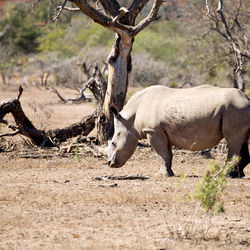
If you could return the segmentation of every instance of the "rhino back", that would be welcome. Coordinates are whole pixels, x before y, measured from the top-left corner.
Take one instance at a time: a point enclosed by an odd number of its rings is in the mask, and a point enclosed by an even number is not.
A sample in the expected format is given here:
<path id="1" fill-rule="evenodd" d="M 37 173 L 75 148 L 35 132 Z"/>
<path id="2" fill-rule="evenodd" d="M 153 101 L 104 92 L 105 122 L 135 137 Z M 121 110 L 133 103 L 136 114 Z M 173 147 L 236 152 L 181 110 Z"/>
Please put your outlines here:
<path id="1" fill-rule="evenodd" d="M 148 88 L 132 97 L 124 109 L 123 114 L 133 118 L 133 125 L 141 136 L 142 138 L 145 137 L 144 131 L 148 129 L 154 130 L 158 133 L 162 133 L 167 134 L 171 144 L 181 148 L 192 150 L 202 150 L 214 146 L 223 138 L 222 129 L 222 120 L 224 115 L 230 112 L 234 114 L 231 118 L 231 120 L 237 119 L 246 125 L 250 118 L 250 103 L 248 98 L 241 92 L 237 90 L 226 88 L 218 88 L 210 86 L 203 86 L 187 89 L 172 89 L 162 86 L 154 86 Z"/>

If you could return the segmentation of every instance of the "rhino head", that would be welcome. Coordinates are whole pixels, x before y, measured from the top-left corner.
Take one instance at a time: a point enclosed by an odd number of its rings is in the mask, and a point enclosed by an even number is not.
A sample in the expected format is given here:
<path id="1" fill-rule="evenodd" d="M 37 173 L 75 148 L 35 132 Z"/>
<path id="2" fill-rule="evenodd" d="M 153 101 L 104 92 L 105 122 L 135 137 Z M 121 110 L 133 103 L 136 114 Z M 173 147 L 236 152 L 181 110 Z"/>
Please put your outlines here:
<path id="1" fill-rule="evenodd" d="M 120 115 L 118 109 L 117 109 L 113 106 L 110 108 L 114 115 L 114 134 L 112 138 L 108 143 L 108 145 L 104 150 L 104 154 L 106 155 L 108 159 L 108 163 L 109 167 L 118 168 L 118 167 L 122 167 L 130 157 L 131 157 L 135 150 L 138 144 L 138 140 L 137 138 L 132 131 L 133 129 L 133 124 L 131 124 L 124 118 Z"/>

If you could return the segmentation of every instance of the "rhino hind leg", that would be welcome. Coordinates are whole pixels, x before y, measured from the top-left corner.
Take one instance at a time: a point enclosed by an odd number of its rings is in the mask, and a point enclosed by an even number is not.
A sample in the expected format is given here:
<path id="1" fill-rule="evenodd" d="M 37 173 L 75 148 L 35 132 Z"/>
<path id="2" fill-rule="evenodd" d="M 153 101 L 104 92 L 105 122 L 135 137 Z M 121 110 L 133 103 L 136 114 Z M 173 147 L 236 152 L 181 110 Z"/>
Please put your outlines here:
<path id="1" fill-rule="evenodd" d="M 247 141 L 242 144 L 240 152 L 240 161 L 238 162 L 230 173 L 229 176 L 233 178 L 241 178 L 245 176 L 243 169 L 247 166 L 250 161 L 250 157 L 248 147 L 248 141 Z"/>
<path id="2" fill-rule="evenodd" d="M 155 132 L 149 132 L 148 131 L 147 136 L 148 141 L 152 147 L 161 158 L 164 163 L 167 175 L 170 176 L 174 176 L 174 173 L 171 168 L 172 164 L 172 149 L 171 145 L 169 145 L 167 136 L 165 135 L 159 134 Z M 159 173 L 162 172 L 160 169 Z"/>
<path id="3" fill-rule="evenodd" d="M 241 178 L 245 176 L 243 169 L 246 167 L 250 160 L 249 152 L 248 147 L 248 139 L 241 137 L 238 134 L 238 136 L 227 138 L 225 137 L 226 140 L 228 145 L 229 150 L 228 151 L 228 155 L 227 160 L 229 160 L 233 158 L 233 156 L 237 156 L 240 158 L 233 168 L 233 169 L 229 174 L 230 177 L 233 178 Z"/>
<path id="4" fill-rule="evenodd" d="M 243 169 L 246 167 L 250 160 L 248 148 L 249 130 L 249 124 L 243 125 L 239 127 L 238 121 L 236 118 L 235 121 L 231 119 L 227 119 L 224 117 L 222 125 L 222 132 L 228 146 L 228 155 L 227 160 L 231 160 L 234 156 L 238 156 L 239 160 L 235 165 L 233 169 L 230 173 L 229 176 L 233 178 L 241 178 L 245 176 Z M 236 124 L 233 123 L 236 122 Z M 238 127 L 240 128 L 236 129 Z"/>

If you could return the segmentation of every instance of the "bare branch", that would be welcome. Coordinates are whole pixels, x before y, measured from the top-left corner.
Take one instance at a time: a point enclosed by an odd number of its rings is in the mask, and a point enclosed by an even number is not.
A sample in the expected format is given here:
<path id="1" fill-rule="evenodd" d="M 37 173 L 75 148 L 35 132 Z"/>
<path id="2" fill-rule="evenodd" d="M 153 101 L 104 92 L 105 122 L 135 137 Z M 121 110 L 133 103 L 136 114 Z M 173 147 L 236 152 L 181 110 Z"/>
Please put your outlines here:
<path id="1" fill-rule="evenodd" d="M 119 16 L 120 10 L 119 12 L 120 8 L 120 4 L 115 0 L 99 0 L 103 7 L 106 13 L 112 16 L 113 18 L 117 16 L 118 14 Z"/>
<path id="2" fill-rule="evenodd" d="M 19 93 L 17 98 L 18 102 L 23 92 L 23 89 L 21 85 L 19 87 Z"/>
<path id="3" fill-rule="evenodd" d="M 117 14 L 114 16 L 116 20 L 115 23 L 111 17 L 107 16 L 94 8 L 85 0 L 78 1 L 76 0 L 69 0 L 77 6 L 78 6 L 81 11 L 88 16 L 95 22 L 99 23 L 101 25 L 117 33 L 122 37 L 125 39 L 129 37 L 133 37 L 137 34 L 143 29 L 150 23 L 156 19 L 156 16 L 161 5 L 164 1 L 162 0 L 154 0 L 154 3 L 150 13 L 149 14 L 146 18 L 135 27 L 130 25 L 126 25 L 120 22 L 116 22 L 121 18 L 119 16 L 121 12 L 126 9 L 121 9 L 120 11 L 115 9 L 112 9 L 112 14 L 111 11 L 110 10 L 111 15 L 115 13 Z M 143 7 L 147 1 L 143 0 L 141 5 L 139 5 L 137 1 L 137 6 L 142 6 Z M 110 2 L 114 3 L 117 1 L 113 0 L 106 1 L 112 3 Z M 104 6 L 107 2 L 103 0 L 102 3 Z M 116 18 L 117 16 L 120 18 Z"/>
<path id="4" fill-rule="evenodd" d="M 84 93 L 85 87 L 79 90 L 80 95 L 78 96 L 80 97 L 75 98 L 71 98 L 67 99 L 63 98 L 59 92 L 54 88 L 52 86 L 51 91 L 53 92 L 58 96 L 61 101 L 65 104 L 67 103 L 68 104 L 78 103 L 85 102 L 91 102 L 92 99 L 90 97 L 86 97 Z"/>
<path id="5" fill-rule="evenodd" d="M 32 4 L 32 12 L 34 12 L 34 10 L 35 6 L 42 0 L 35 0 L 37 1 L 33 1 Z"/>
<path id="6" fill-rule="evenodd" d="M 51 87 L 51 91 L 55 93 L 63 103 L 67 103 L 67 100 L 64 99 L 57 90 L 53 87 Z"/>
<path id="7" fill-rule="evenodd" d="M 222 10 L 223 6 L 223 0 L 219 0 L 218 3 L 217 13 L 220 15 L 222 23 L 223 23 L 225 30 L 226 33 L 228 37 L 229 42 L 230 41 L 234 41 L 233 37 L 230 31 L 227 23 Z"/>
<path id="8" fill-rule="evenodd" d="M 20 133 L 20 130 L 15 130 L 17 131 L 14 131 L 10 133 L 4 133 L 0 134 L 0 137 L 13 136 L 14 136 Z"/>
<path id="9" fill-rule="evenodd" d="M 223 4 L 223 0 L 219 0 L 218 3 L 218 5 L 217 12 L 222 11 Z"/>
<path id="10" fill-rule="evenodd" d="M 150 0 L 132 0 L 134 1 L 129 1 L 131 2 L 127 5 L 127 9 L 129 10 L 128 18 L 128 22 L 130 25 L 134 25 L 135 20 L 138 15 L 145 6 L 149 1 Z"/>
<path id="11" fill-rule="evenodd" d="M 105 15 L 91 6 L 86 0 L 79 1 L 75 0 L 69 0 L 77 6 L 78 6 L 81 11 L 88 16 L 95 22 L 96 22 L 105 27 L 117 33 L 122 36 L 128 36 L 128 33 L 131 29 L 131 27 L 126 25 L 124 25 L 118 22 L 112 23 L 112 18 L 109 17 Z M 119 11 L 116 13 L 119 14 Z"/>
<path id="12" fill-rule="evenodd" d="M 216 31 L 218 34 L 222 36 L 226 39 L 227 39 L 227 38 L 226 34 L 221 31 L 216 25 L 214 29 L 213 27 L 212 30 Z"/>
<path id="13" fill-rule="evenodd" d="M 211 18 L 212 17 L 210 11 L 209 5 L 208 4 L 208 0 L 206 0 L 205 3 L 205 4 L 207 11 L 206 15 Z"/>
<path id="14" fill-rule="evenodd" d="M 112 23 L 114 23 L 118 21 L 129 12 L 125 7 L 123 7 L 119 9 L 120 13 L 121 14 L 117 15 L 114 19 L 113 17 Z"/>
<path id="15" fill-rule="evenodd" d="M 8 30 L 10 26 L 7 24 L 4 28 L 0 33 L 0 41 L 2 39 Z"/>
<path id="16" fill-rule="evenodd" d="M 62 3 L 62 7 L 61 5 L 57 12 L 56 16 L 53 18 L 53 23 L 54 21 L 55 23 L 56 19 L 57 21 L 62 12 L 67 3 L 68 0 L 64 0 L 63 5 Z"/>
<path id="17" fill-rule="evenodd" d="M 61 9 L 71 12 L 79 12 L 80 10 L 80 8 L 73 8 L 65 6 L 66 7 L 62 8 L 62 6 L 58 6 L 57 9 L 58 11 L 63 10 Z"/>
<path id="18" fill-rule="evenodd" d="M 137 34 L 147 26 L 153 21 L 156 19 L 157 14 L 160 7 L 163 2 L 163 0 L 155 0 L 152 8 L 151 11 L 148 16 L 137 25 L 133 30 L 133 36 L 137 35 Z"/>
<path id="19" fill-rule="evenodd" d="M 239 17 L 242 4 L 242 1 L 240 0 L 238 0 L 238 4 L 236 13 L 234 18 L 234 22 L 232 26 L 233 29 L 234 25 L 236 25 L 241 31 L 242 29 L 242 28 L 239 22 L 238 17 Z"/>

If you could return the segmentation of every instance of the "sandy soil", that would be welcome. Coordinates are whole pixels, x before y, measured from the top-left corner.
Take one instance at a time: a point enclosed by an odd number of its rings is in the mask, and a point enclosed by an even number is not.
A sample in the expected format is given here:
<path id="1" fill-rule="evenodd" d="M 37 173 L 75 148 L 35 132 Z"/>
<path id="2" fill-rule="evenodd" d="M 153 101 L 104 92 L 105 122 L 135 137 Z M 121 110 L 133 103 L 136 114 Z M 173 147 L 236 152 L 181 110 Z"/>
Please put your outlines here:
<path id="1" fill-rule="evenodd" d="M 223 196 L 225 209 L 225 213 L 212 217 L 209 230 L 204 233 L 208 224 L 207 220 L 201 221 L 201 213 L 194 215 L 195 203 L 186 197 L 194 192 L 195 185 L 205 172 L 209 161 L 215 158 L 222 159 L 225 155 L 224 150 L 213 150 L 210 158 L 205 154 L 183 151 L 174 149 L 173 169 L 177 177 L 155 176 L 161 163 L 150 147 L 138 147 L 135 153 L 122 169 L 109 169 L 104 159 L 95 157 L 85 150 L 76 148 L 69 154 L 63 154 L 62 150 L 37 149 L 24 142 L 18 135 L 4 140 L 0 140 L 0 145 L 8 145 L 9 152 L 0 153 L 0 249 L 189 249 L 250 249 L 250 169 L 249 164 L 245 171 L 246 177 L 239 180 L 228 179 L 228 187 Z M 21 101 L 24 110 L 37 127 L 47 129 L 65 126 L 78 121 L 84 116 L 92 113 L 94 109 L 94 104 L 68 105 L 60 104 L 54 94 L 47 91 L 41 91 L 35 88 L 29 88 L 24 91 Z M 94 181 L 93 176 L 118 175 L 130 175 L 141 174 L 151 177 L 147 180 L 118 180 Z M 6 88 L 0 87 L 0 100 L 15 97 L 17 93 L 16 88 Z M 61 89 L 62 93 L 69 97 L 73 97 L 75 92 Z M 190 232 L 191 236 L 186 239 L 181 235 L 181 226 L 184 232 Z M 0 124 L 0 133 L 7 130 L 4 126 Z M 179 177 L 183 174 L 187 175 L 185 180 Z M 36 160 L 30 157 L 37 154 Z M 192 229 L 193 224 L 197 230 Z"/>

